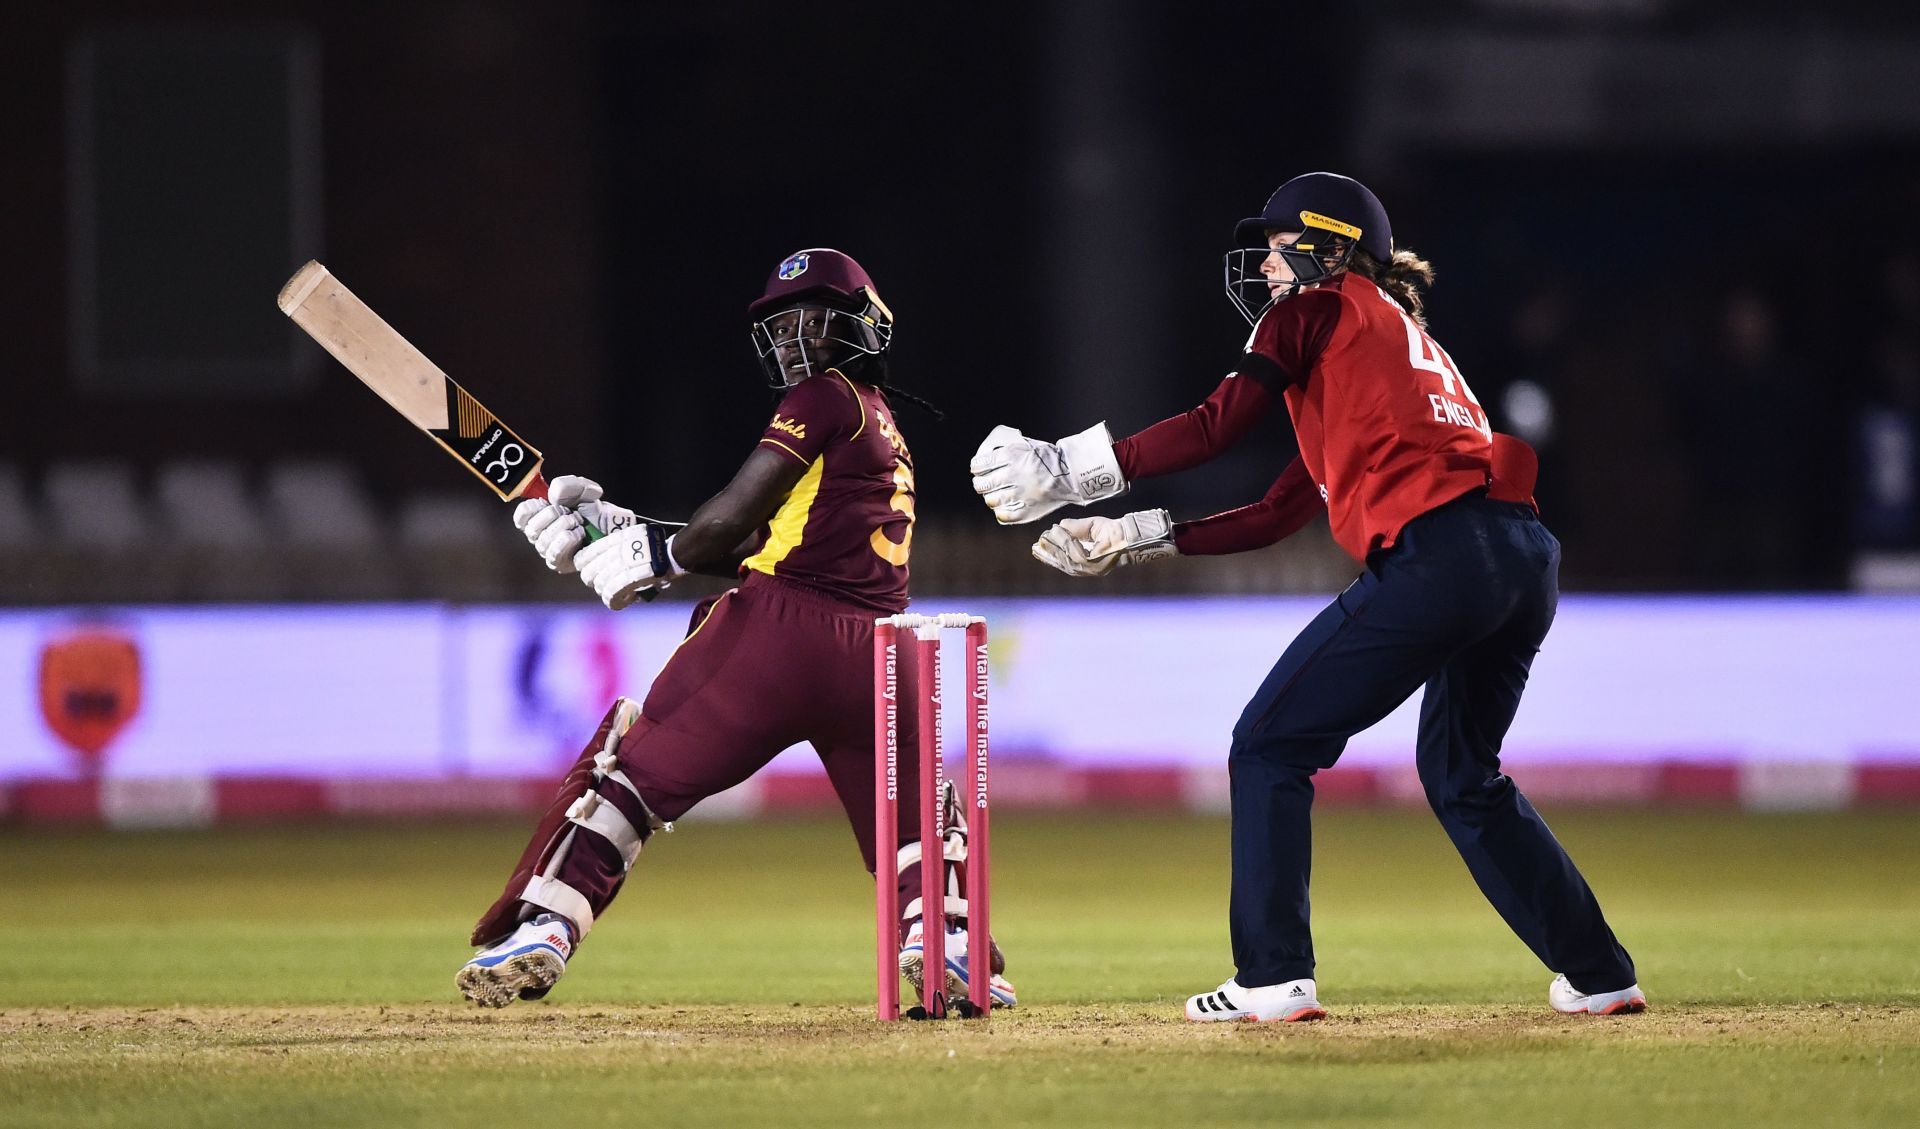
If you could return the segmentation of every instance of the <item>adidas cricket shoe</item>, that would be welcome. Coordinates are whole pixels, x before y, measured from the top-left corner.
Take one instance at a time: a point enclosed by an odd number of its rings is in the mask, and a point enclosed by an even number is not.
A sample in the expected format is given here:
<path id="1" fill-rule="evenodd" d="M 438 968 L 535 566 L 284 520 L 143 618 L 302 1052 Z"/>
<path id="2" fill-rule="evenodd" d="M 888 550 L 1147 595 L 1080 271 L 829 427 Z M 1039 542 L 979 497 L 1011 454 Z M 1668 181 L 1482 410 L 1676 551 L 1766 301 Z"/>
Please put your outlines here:
<path id="1" fill-rule="evenodd" d="M 944 948 L 945 966 L 944 990 L 949 1000 L 965 999 L 968 994 L 968 974 L 967 933 L 964 926 L 949 924 Z M 912 986 L 916 995 L 922 991 L 925 958 L 922 921 L 916 920 L 910 924 L 908 936 L 899 955 L 899 969 Z M 1012 1008 L 1017 1004 L 1016 989 L 1001 975 L 994 971 L 989 977 L 989 992 L 992 1008 Z M 990 970 L 995 964 L 1004 969 L 1004 961 L 995 945 L 992 951 Z"/>
<path id="2" fill-rule="evenodd" d="M 1586 1014 L 1606 1016 L 1644 1012 L 1647 1006 L 1645 995 L 1637 984 L 1621 990 L 1607 993 L 1585 994 L 1573 988 L 1566 976 L 1557 975 L 1549 988 L 1549 1001 L 1554 1010 L 1563 1014 Z"/>
<path id="3" fill-rule="evenodd" d="M 1190 997 L 1186 1004 L 1186 1018 L 1196 1022 L 1239 1021 L 1280 1022 L 1297 1022 L 1323 1019 L 1327 1014 L 1317 1001 L 1316 985 L 1314 979 L 1298 979 L 1275 985 L 1247 989 L 1231 978 L 1214 991 Z"/>
<path id="4" fill-rule="evenodd" d="M 501 941 L 476 953 L 456 975 L 456 985 L 466 998 L 483 1007 L 502 1008 L 517 999 L 537 999 L 545 995 L 564 972 L 574 946 L 571 927 L 557 914 L 542 914 L 522 924 Z"/>

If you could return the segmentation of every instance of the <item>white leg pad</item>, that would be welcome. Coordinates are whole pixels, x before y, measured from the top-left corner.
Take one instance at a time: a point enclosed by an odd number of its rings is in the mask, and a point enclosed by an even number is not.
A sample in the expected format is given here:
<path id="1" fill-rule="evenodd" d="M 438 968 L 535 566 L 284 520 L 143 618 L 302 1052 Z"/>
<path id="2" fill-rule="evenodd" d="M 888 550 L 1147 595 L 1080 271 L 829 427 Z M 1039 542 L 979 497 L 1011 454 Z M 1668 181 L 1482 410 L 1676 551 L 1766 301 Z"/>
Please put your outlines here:
<path id="1" fill-rule="evenodd" d="M 586 792 L 568 810 L 567 815 L 570 822 L 595 833 L 612 844 L 621 856 L 625 869 L 630 870 L 643 846 L 643 839 L 620 809 L 595 792 Z"/>
<path id="2" fill-rule="evenodd" d="M 594 914 L 585 897 L 571 887 L 555 879 L 536 875 L 530 879 L 519 896 L 520 900 L 560 914 L 570 919 L 578 929 L 581 939 L 589 932 L 594 920 Z"/>
<path id="3" fill-rule="evenodd" d="M 641 716 L 641 707 L 631 699 L 623 696 L 615 700 L 617 711 L 615 721 L 605 742 L 600 756 L 608 756 L 616 754 L 620 741 Z"/>
<path id="4" fill-rule="evenodd" d="M 903 873 L 908 867 L 920 862 L 922 855 L 922 845 L 920 841 L 914 841 L 900 848 L 897 855 L 896 874 Z M 967 851 L 965 843 L 949 837 L 943 845 L 943 857 L 946 862 L 953 863 L 965 862 L 967 858 Z"/>
<path id="5" fill-rule="evenodd" d="M 617 713 L 615 721 L 601 750 L 594 757 L 596 779 L 611 779 L 628 791 L 647 813 L 650 829 L 656 831 L 674 831 L 672 823 L 659 819 L 652 811 L 631 780 L 619 767 L 618 751 L 620 742 L 641 716 L 641 707 L 629 698 L 622 697 L 616 700 Z"/>
<path id="6" fill-rule="evenodd" d="M 945 899 L 945 911 L 947 915 L 965 918 L 968 913 L 968 904 L 966 899 L 949 894 Z M 906 904 L 901 913 L 902 920 L 911 920 L 921 916 L 922 899 L 916 897 Z"/>

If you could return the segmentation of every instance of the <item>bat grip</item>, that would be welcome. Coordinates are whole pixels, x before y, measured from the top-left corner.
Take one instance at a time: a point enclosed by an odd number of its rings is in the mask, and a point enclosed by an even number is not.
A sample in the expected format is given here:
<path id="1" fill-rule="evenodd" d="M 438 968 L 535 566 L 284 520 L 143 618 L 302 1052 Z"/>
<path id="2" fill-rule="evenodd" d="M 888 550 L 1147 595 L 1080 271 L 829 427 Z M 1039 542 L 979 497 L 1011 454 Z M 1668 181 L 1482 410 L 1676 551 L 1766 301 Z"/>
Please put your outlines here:
<path id="1" fill-rule="evenodd" d="M 547 499 L 548 494 L 548 484 L 542 473 L 536 471 L 519 494 L 521 498 Z M 605 533 L 589 521 L 582 520 L 589 544 L 604 538 Z M 651 602 L 658 598 L 659 593 L 657 589 L 650 589 L 640 593 L 640 599 L 644 602 Z"/>

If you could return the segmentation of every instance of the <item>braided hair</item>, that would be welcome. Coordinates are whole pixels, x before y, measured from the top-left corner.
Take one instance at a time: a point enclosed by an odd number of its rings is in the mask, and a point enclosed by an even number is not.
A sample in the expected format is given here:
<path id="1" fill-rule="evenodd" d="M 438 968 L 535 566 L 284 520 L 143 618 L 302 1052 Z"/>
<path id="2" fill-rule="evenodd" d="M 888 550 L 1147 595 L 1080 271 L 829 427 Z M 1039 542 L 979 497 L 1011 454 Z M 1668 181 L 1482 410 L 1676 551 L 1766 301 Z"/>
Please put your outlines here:
<path id="1" fill-rule="evenodd" d="M 858 356 L 838 368 L 849 377 L 870 385 L 891 398 L 898 398 L 912 404 L 931 415 L 935 421 L 945 421 L 946 413 L 924 397 L 891 383 L 888 359 L 885 353 Z"/>

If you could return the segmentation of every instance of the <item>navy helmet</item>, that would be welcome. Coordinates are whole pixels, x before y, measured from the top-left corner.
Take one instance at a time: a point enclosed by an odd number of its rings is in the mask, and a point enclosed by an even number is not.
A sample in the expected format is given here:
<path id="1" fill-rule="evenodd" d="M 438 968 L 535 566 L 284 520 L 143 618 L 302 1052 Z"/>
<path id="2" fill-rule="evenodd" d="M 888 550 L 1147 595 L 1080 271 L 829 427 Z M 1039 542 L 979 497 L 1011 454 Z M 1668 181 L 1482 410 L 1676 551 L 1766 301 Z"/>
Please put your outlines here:
<path id="1" fill-rule="evenodd" d="M 768 380 L 775 389 L 784 389 L 830 368 L 848 366 L 861 359 L 882 357 L 892 342 L 893 314 L 879 297 L 870 277 L 852 257 L 831 248 L 811 248 L 789 255 L 774 268 L 759 298 L 748 306 L 751 337 Z"/>
<path id="2" fill-rule="evenodd" d="M 1253 323 L 1273 302 L 1346 270 L 1355 246 L 1383 263 L 1392 259 L 1392 228 L 1382 203 L 1367 187 L 1350 177 L 1330 172 L 1312 172 L 1290 179 L 1272 193 L 1260 215 L 1243 219 L 1235 226 L 1235 248 L 1225 257 L 1225 280 L 1229 299 Z M 1261 264 L 1276 253 L 1295 275 L 1291 282 L 1277 283 L 1261 273 Z M 1297 242 L 1276 249 L 1268 247 L 1268 232 L 1300 232 Z"/>

